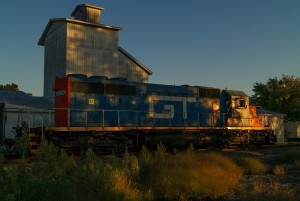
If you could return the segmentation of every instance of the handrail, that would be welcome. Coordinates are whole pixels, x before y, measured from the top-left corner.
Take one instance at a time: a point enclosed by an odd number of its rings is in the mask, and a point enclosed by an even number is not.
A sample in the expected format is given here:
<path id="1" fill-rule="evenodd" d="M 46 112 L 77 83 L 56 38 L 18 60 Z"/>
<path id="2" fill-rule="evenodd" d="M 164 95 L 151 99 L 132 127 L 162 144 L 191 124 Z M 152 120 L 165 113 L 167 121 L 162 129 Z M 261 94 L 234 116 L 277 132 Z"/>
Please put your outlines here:
<path id="1" fill-rule="evenodd" d="M 184 126 L 182 127 L 190 126 L 194 126 L 198 127 L 205 126 L 215 127 L 218 120 L 223 120 L 223 125 L 225 125 L 225 118 L 224 118 L 227 113 L 218 113 L 218 117 L 216 117 L 214 112 L 210 111 L 206 112 L 177 112 L 167 111 L 167 119 L 165 115 L 156 115 L 157 113 L 151 111 L 131 110 L 103 109 L 84 109 L 62 108 L 52 108 L 50 109 L 26 109 L 27 119 L 30 123 L 29 127 L 32 127 L 34 123 L 40 127 L 49 126 L 49 127 L 54 126 L 55 111 L 67 111 L 68 117 L 68 123 L 72 122 L 68 126 L 72 126 L 73 116 L 76 112 L 78 116 L 82 115 L 80 120 L 84 119 L 80 123 L 81 126 L 97 125 L 103 127 L 112 125 L 120 127 L 125 125 L 144 126 L 150 126 L 154 127 L 161 126 Z M 40 120 L 34 119 L 32 117 L 28 117 L 28 113 L 40 113 Z M 99 119 L 95 119 L 91 121 L 89 115 L 94 116 L 89 112 L 99 112 Z M 9 111 L 14 111 L 18 113 L 22 113 L 20 117 L 24 119 L 24 110 L 16 109 L 9 109 Z"/>

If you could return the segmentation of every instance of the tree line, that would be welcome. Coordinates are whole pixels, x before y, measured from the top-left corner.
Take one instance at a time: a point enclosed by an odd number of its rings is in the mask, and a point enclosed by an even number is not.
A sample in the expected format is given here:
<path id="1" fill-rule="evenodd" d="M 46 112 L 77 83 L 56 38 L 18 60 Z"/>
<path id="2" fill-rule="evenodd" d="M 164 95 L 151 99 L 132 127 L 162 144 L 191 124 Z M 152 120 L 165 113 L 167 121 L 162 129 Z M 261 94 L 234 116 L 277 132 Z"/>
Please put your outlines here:
<path id="1" fill-rule="evenodd" d="M 254 95 L 250 99 L 250 104 L 253 105 L 262 106 L 264 109 L 284 114 L 286 115 L 286 120 L 293 121 L 300 121 L 300 78 L 295 76 L 286 75 L 282 75 L 280 79 L 276 77 L 274 78 L 269 78 L 266 83 L 258 82 L 253 83 L 253 89 Z"/>
<path id="2" fill-rule="evenodd" d="M 18 85 L 14 83 L 10 84 L 3 84 L 5 85 L 1 84 L 0 85 L 0 90 L 8 90 L 19 91 Z"/>

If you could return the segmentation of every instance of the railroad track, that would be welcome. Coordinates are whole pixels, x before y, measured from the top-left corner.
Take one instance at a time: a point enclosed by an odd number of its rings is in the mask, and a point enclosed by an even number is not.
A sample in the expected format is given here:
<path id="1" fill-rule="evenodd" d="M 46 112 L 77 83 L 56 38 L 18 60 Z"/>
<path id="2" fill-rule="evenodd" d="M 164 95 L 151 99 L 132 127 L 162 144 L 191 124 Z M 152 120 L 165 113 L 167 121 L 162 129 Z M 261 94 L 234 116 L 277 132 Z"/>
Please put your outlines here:
<path id="1" fill-rule="evenodd" d="M 198 149 L 197 150 L 198 153 L 203 151 L 218 152 L 227 153 L 231 155 L 232 154 L 239 154 L 256 157 L 265 157 L 266 154 L 263 152 L 273 152 L 272 150 L 274 150 L 274 152 L 286 149 L 289 149 L 295 147 L 300 147 L 300 143 L 284 143 L 286 144 L 274 145 L 266 145 L 258 147 L 254 146 L 244 147 L 231 146 L 233 147 L 220 148 L 210 147 Z M 4 156 L 5 160 L 4 164 L 16 164 L 24 162 L 26 163 L 30 163 L 36 156 L 36 154 L 30 154 L 32 155 L 26 157 L 23 162 L 21 156 L 18 154 L 5 154 Z M 85 154 L 78 155 L 78 154 L 71 153 L 67 152 L 68 155 L 72 155 L 75 159 L 76 160 L 81 160 L 85 158 Z M 112 155 L 108 153 L 96 153 L 96 154 L 99 158 L 106 159 L 108 158 Z M 138 155 L 139 152 L 135 151 L 130 151 L 130 154 Z M 168 149 L 166 151 L 168 154 L 173 153 L 173 150 Z M 186 151 L 186 149 L 180 149 L 176 151 L 178 152 L 178 153 Z M 122 154 L 117 154 L 118 157 L 122 157 Z M 153 151 L 155 150 L 151 150 L 149 151 Z"/>
<path id="2" fill-rule="evenodd" d="M 4 161 L 5 164 L 17 164 L 22 162 L 22 159 L 20 155 L 18 154 L 5 154 L 4 157 L 5 160 Z M 26 156 L 25 161 L 27 162 L 29 159 L 28 160 Z"/>

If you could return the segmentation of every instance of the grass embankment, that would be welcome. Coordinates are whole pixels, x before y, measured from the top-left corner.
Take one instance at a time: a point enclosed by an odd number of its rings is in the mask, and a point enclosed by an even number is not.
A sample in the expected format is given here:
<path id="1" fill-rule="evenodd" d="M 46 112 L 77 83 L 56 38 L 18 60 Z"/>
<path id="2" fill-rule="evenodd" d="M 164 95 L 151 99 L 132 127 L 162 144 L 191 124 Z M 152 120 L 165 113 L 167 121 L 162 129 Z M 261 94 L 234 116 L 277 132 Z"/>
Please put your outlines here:
<path id="1" fill-rule="evenodd" d="M 240 180 L 244 174 L 262 174 L 266 172 L 266 167 L 261 161 L 252 158 L 248 159 L 236 158 L 232 159 L 216 153 L 195 153 L 191 147 L 186 153 L 166 154 L 164 145 L 159 145 L 157 151 L 153 153 L 143 148 L 139 156 L 131 155 L 126 152 L 122 159 L 118 158 L 114 155 L 108 160 L 100 160 L 90 149 L 86 154 L 86 158 L 81 161 L 75 161 L 73 157 L 57 151 L 54 146 L 43 143 L 40 149 L 40 152 L 32 163 L 28 164 L 12 165 L 3 165 L 3 157 L 0 157 L 0 200 L 9 201 L 18 200 L 28 200 L 32 201 L 37 200 L 70 200 L 75 201 L 102 200 L 106 201 L 113 200 L 117 201 L 126 200 L 183 200 L 198 200 L 226 198 L 235 191 L 244 191 L 243 201 L 249 198 L 252 200 L 267 200 L 282 193 L 286 200 L 294 200 L 294 191 L 283 194 L 280 183 L 272 183 L 271 188 L 274 194 L 265 194 L 259 181 L 254 181 L 250 190 L 240 186 Z"/>

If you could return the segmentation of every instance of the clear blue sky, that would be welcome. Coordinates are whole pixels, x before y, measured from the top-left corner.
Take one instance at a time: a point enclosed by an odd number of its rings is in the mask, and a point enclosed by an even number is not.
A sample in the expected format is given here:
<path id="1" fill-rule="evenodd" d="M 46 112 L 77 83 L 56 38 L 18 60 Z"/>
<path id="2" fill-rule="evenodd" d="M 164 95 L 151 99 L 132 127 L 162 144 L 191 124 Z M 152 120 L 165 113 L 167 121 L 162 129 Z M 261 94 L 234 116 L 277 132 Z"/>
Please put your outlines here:
<path id="1" fill-rule="evenodd" d="M 96 5 L 106 9 L 102 12 L 102 24 L 126 28 L 120 34 L 119 45 L 154 72 L 150 77 L 150 82 L 155 83 L 180 85 L 184 84 L 225 88 L 245 91 L 248 95 L 252 95 L 252 89 L 255 82 L 265 82 L 270 78 L 281 78 L 282 74 L 300 76 L 300 0 L 156 0 L 88 0 L 84 1 L 74 0 L 11 0 L 1 2 L 0 23 L 1 27 L 0 34 L 0 84 L 17 83 L 21 90 L 40 97 L 43 93 L 43 63 L 44 47 L 38 46 L 37 42 L 50 18 L 61 18 L 69 17 L 76 5 L 84 3 Z"/>

